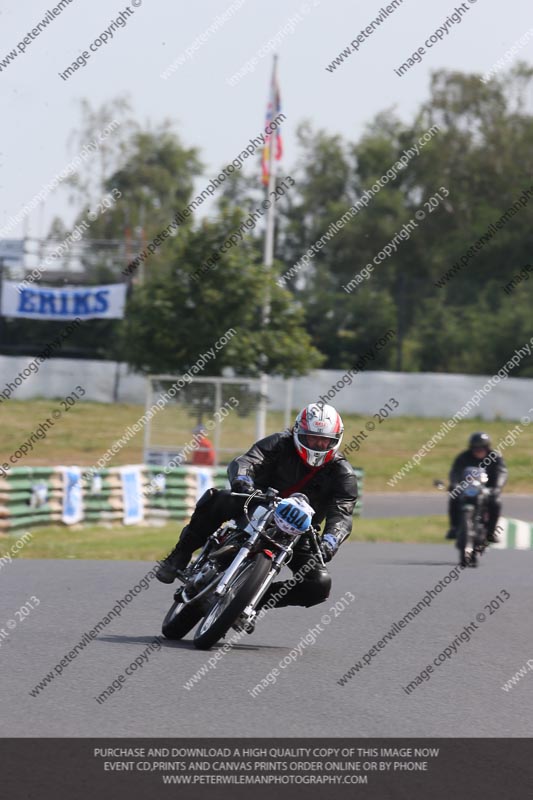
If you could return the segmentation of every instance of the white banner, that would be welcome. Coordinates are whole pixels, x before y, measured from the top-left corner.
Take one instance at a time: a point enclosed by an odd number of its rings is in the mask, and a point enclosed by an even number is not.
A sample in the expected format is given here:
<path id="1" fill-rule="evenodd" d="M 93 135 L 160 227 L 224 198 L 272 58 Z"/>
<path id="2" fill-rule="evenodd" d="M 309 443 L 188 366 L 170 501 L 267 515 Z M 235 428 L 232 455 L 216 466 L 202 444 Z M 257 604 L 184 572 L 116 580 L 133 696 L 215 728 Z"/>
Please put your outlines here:
<path id="1" fill-rule="evenodd" d="M 63 320 L 105 318 L 123 318 L 126 296 L 126 283 L 95 286 L 83 286 L 47 287 L 34 285 L 26 287 L 22 284 L 11 281 L 2 281 L 1 314 L 7 317 L 20 317 L 44 320 Z"/>
<path id="2" fill-rule="evenodd" d="M 81 469 L 78 467 L 63 467 L 63 501 L 62 520 L 64 524 L 69 525 L 75 524 L 83 520 L 84 515 L 82 485 L 81 480 Z"/>
<path id="3" fill-rule="evenodd" d="M 139 466 L 128 466 L 120 468 L 123 498 L 123 525 L 137 524 L 141 522 L 144 516 L 143 490 L 142 477 L 142 468 Z"/>

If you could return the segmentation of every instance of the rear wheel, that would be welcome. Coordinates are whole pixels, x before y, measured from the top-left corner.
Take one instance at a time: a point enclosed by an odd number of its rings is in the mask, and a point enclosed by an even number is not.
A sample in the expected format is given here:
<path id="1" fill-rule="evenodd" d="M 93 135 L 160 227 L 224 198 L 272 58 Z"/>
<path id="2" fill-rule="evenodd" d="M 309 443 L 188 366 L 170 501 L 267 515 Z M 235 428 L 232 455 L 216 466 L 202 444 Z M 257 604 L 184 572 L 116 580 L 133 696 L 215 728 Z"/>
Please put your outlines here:
<path id="1" fill-rule="evenodd" d="M 162 624 L 162 632 L 165 637 L 169 639 L 178 640 L 182 638 L 197 624 L 202 617 L 204 612 L 200 604 L 195 602 L 185 603 L 179 597 L 173 604 L 167 613 Z"/>
<path id="2" fill-rule="evenodd" d="M 271 567 L 271 560 L 262 553 L 258 553 L 254 558 L 247 562 L 238 574 L 234 577 L 225 594 L 211 608 L 196 632 L 194 639 L 195 646 L 200 649 L 208 649 L 224 636 L 252 599 L 268 574 Z"/>

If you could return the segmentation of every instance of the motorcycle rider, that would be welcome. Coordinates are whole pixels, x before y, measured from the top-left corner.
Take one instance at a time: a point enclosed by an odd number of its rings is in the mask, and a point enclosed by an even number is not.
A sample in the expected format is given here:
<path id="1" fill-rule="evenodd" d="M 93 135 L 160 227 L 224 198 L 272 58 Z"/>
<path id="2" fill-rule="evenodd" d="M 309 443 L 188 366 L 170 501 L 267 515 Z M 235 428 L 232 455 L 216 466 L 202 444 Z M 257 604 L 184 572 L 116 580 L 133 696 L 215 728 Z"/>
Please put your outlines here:
<path id="1" fill-rule="evenodd" d="M 297 492 L 304 492 L 315 511 L 312 524 L 318 526 L 325 518 L 325 529 L 320 541 L 320 548 L 325 562 L 329 562 L 341 544 L 351 534 L 353 510 L 357 499 L 357 480 L 351 465 L 339 451 L 344 429 L 341 417 L 332 406 L 321 403 L 313 403 L 306 406 L 298 415 L 292 429 L 270 435 L 258 441 L 244 454 L 234 459 L 228 466 L 227 472 L 232 491 L 250 494 L 256 489 L 263 491 L 270 487 L 277 489 L 283 498 Z M 202 495 L 188 524 L 184 528 L 174 549 L 158 566 L 156 577 L 164 583 L 173 583 L 177 572 L 186 568 L 194 551 L 203 546 L 210 535 L 226 521 L 241 515 L 246 497 L 232 497 L 230 491 L 211 488 Z M 328 570 L 318 562 L 309 536 L 303 535 L 296 544 L 289 567 L 295 573 L 303 569 L 304 578 L 277 597 L 278 590 L 284 585 L 283 581 L 273 583 L 262 599 L 261 605 L 274 596 L 275 601 L 271 606 L 302 605 L 308 607 L 324 601 L 329 597 L 331 580 Z"/>
<path id="2" fill-rule="evenodd" d="M 484 432 L 475 432 L 470 436 L 468 449 L 460 453 L 453 462 L 449 476 L 449 485 L 448 490 L 451 494 L 449 501 L 449 513 L 450 529 L 446 535 L 446 539 L 456 539 L 460 515 L 460 501 L 458 496 L 453 496 L 454 490 L 461 481 L 465 467 L 480 467 L 485 470 L 488 476 L 487 487 L 491 488 L 491 494 L 488 500 L 488 507 L 489 515 L 487 540 L 492 543 L 497 541 L 496 529 L 501 510 L 501 492 L 507 480 L 508 471 L 501 455 L 493 449 L 489 435 Z"/>

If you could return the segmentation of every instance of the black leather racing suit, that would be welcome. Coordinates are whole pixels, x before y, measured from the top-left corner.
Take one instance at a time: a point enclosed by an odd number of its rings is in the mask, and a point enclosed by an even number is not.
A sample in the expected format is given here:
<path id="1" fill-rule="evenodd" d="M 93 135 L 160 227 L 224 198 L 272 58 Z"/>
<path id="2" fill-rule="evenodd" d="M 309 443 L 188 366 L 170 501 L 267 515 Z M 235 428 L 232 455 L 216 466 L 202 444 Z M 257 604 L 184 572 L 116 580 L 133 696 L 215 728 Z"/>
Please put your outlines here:
<path id="1" fill-rule="evenodd" d="M 487 457 L 476 458 L 470 450 L 465 450 L 457 456 L 452 465 L 449 477 L 449 491 L 452 491 L 461 481 L 465 467 L 482 467 L 488 475 L 487 486 L 497 491 L 488 498 L 488 509 L 489 513 L 488 528 L 488 535 L 494 534 L 501 511 L 500 493 L 507 481 L 508 471 L 501 455 L 495 451 L 490 451 Z M 449 506 L 450 527 L 457 530 L 460 518 L 460 497 L 450 497 Z M 485 458 L 490 460 L 490 464 L 482 464 Z"/>
<path id="2" fill-rule="evenodd" d="M 353 509 L 357 498 L 357 482 L 353 469 L 343 455 L 337 452 L 331 462 L 319 468 L 310 468 L 297 453 L 290 430 L 268 436 L 255 443 L 245 454 L 234 459 L 228 466 L 227 472 L 230 484 L 239 476 L 249 476 L 257 489 L 276 488 L 283 497 L 295 492 L 305 492 L 315 512 L 312 525 L 318 525 L 325 519 L 324 533 L 334 534 L 340 544 L 351 534 Z M 200 499 L 188 525 L 183 529 L 178 546 L 180 550 L 192 552 L 203 545 L 209 536 L 224 522 L 241 515 L 245 499 L 231 496 L 230 491 L 210 489 Z M 276 606 L 293 605 L 310 606 L 323 601 L 329 596 L 332 581 L 326 568 L 317 565 L 302 573 L 304 578 L 291 588 L 276 602 Z M 290 568 L 296 574 L 314 555 L 309 537 L 302 536 L 294 550 Z M 274 595 L 283 582 L 271 584 L 268 597 Z"/>

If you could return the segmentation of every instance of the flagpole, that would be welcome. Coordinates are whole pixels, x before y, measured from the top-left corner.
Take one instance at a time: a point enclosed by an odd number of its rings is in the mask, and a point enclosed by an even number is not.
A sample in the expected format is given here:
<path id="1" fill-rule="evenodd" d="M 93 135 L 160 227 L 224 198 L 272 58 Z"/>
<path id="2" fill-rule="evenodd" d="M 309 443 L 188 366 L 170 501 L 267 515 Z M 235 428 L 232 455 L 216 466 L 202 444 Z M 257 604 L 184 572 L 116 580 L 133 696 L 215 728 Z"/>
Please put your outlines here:
<path id="1" fill-rule="evenodd" d="M 266 275 L 270 276 L 273 263 L 274 247 L 275 217 L 275 204 L 271 199 L 267 214 L 264 248 L 264 257 L 263 261 Z M 267 201 L 276 188 L 276 162 L 274 150 L 275 137 L 271 134 L 268 165 L 269 175 L 269 180 L 267 188 Z M 270 287 L 267 283 L 263 306 L 262 319 L 263 325 L 269 324 L 270 318 Z M 277 74 L 277 53 L 274 56 L 274 74 Z"/>
<path id="2" fill-rule="evenodd" d="M 270 322 L 271 302 L 270 279 L 274 256 L 275 210 L 275 203 L 271 200 L 267 213 L 264 246 L 263 263 L 265 278 L 265 289 L 262 307 L 261 318 L 262 329 L 265 330 Z M 260 376 L 260 396 L 258 409 L 256 438 L 260 439 L 266 437 L 266 425 L 268 394 L 268 373 L 262 372 Z M 276 164 L 274 148 L 275 136 L 271 134 L 268 157 L 268 173 L 269 177 L 266 200 L 270 199 L 276 187 Z M 277 75 L 277 54 L 274 53 L 273 76 Z M 262 354 L 263 365 L 266 355 Z"/>

